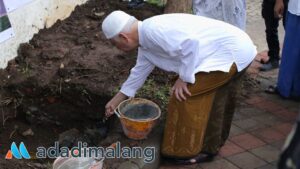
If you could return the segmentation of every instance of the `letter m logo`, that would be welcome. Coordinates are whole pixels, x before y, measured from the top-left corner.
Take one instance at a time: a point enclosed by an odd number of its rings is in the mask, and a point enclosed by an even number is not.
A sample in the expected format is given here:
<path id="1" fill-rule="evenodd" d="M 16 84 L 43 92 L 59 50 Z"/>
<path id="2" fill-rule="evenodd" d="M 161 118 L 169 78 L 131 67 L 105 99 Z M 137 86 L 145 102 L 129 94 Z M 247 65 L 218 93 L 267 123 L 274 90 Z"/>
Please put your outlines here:
<path id="1" fill-rule="evenodd" d="M 21 158 L 29 159 L 31 158 L 28 152 L 24 143 L 22 142 L 20 143 L 19 148 L 17 146 L 15 142 L 14 141 L 11 145 L 11 149 L 7 152 L 5 159 L 12 159 L 12 157 L 15 157 L 17 159 L 23 159 Z"/>

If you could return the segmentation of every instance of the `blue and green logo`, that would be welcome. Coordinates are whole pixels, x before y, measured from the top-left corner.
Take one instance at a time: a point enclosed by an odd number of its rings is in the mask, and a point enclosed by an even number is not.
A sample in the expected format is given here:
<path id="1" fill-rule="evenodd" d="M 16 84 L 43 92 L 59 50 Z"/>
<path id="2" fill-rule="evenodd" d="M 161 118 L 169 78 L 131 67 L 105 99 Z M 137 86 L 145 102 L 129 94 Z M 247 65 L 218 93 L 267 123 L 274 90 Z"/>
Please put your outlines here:
<path id="1" fill-rule="evenodd" d="M 24 143 L 22 141 L 19 146 L 18 148 L 16 144 L 14 141 L 11 145 L 11 148 L 7 153 L 5 157 L 5 159 L 12 159 L 12 157 L 17 158 L 15 159 L 20 159 L 24 158 L 25 159 L 29 159 L 31 158 Z"/>

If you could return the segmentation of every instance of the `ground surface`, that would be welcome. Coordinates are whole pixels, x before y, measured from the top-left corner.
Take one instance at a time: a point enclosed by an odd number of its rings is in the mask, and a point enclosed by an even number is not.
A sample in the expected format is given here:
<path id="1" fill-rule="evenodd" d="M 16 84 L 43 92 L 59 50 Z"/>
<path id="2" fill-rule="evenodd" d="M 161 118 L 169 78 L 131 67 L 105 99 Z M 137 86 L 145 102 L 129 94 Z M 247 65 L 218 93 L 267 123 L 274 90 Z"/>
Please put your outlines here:
<path id="1" fill-rule="evenodd" d="M 9 66 L 4 70 L 0 71 L 0 84 L 1 90 L 0 95 L 1 105 L 0 154 L 1 157 L 5 155 L 9 148 L 12 141 L 20 142 L 24 141 L 32 155 L 37 147 L 42 145 L 48 147 L 54 144 L 54 141 L 59 140 L 59 135 L 65 131 L 74 128 L 79 129 L 70 132 L 74 139 L 85 141 L 91 145 L 95 145 L 105 137 L 107 133 L 107 128 L 110 122 L 103 124 L 102 121 L 104 110 L 104 106 L 121 84 L 128 76 L 130 68 L 134 66 L 136 57 L 136 52 L 126 54 L 113 47 L 104 37 L 100 28 L 103 18 L 112 11 L 118 9 L 127 11 L 142 20 L 151 16 L 162 13 L 162 9 L 156 6 L 146 5 L 137 10 L 131 9 L 127 9 L 127 3 L 117 0 L 111 1 L 95 0 L 91 0 L 86 4 L 76 8 L 70 17 L 63 21 L 59 21 L 49 29 L 44 29 L 34 36 L 30 42 L 20 46 L 18 56 L 15 60 L 10 61 Z M 26 164 L 20 167 L 17 162 L 6 161 L 0 158 L 0 168 L 30 168 Z M 161 84 L 166 84 L 167 80 L 166 75 L 156 70 L 153 74 L 160 74 L 148 85 Z M 29 129 L 33 131 L 33 136 L 25 136 L 21 133 Z M 76 140 L 67 140 L 63 143 L 71 147 L 70 142 L 76 142 Z M 100 133 L 95 133 L 99 129 Z M 80 134 L 79 138 L 75 137 Z"/>
<path id="2" fill-rule="evenodd" d="M 112 47 L 104 38 L 100 30 L 101 20 L 111 11 L 117 9 L 126 10 L 141 19 L 161 13 L 161 9 L 148 5 L 136 10 L 128 10 L 125 5 L 117 0 L 111 1 L 91 0 L 88 4 L 78 7 L 68 19 L 57 23 L 50 29 L 41 30 L 30 42 L 20 47 L 18 57 L 10 63 L 6 70 L 0 71 L 1 101 L 1 122 L 6 121 L 0 129 L 0 168 L 6 169 L 49 168 L 53 160 L 42 161 L 38 160 L 15 160 L 11 161 L 3 160 L 5 155 L 13 141 L 19 142 L 24 141 L 32 155 L 38 146 L 50 146 L 59 139 L 63 144 L 70 146 L 77 141 L 85 141 L 92 145 L 102 145 L 106 146 L 120 139 L 123 145 L 153 145 L 159 149 L 159 142 L 163 126 L 159 125 L 146 141 L 133 142 L 125 138 L 120 128 L 107 129 L 112 126 L 120 126 L 117 119 L 112 119 L 106 123 L 102 122 L 105 103 L 109 100 L 118 87 L 126 78 L 135 61 L 135 53 L 125 54 Z M 275 168 L 280 148 L 296 117 L 299 109 L 299 102 L 284 100 L 277 96 L 264 94 L 263 90 L 267 86 L 276 82 L 278 69 L 267 73 L 258 72 L 260 59 L 267 59 L 266 52 L 262 52 L 257 56 L 256 60 L 248 71 L 248 75 L 244 82 L 243 92 L 235 115 L 230 138 L 214 162 L 190 166 L 173 166 L 162 164 L 161 168 L 178 168 L 227 169 L 243 168 L 247 169 L 258 168 L 264 169 Z M 248 1 L 248 12 L 247 31 L 258 47 L 259 52 L 266 49 L 263 20 L 260 15 L 261 0 Z M 140 96 L 149 98 L 161 105 L 165 103 L 166 87 L 169 75 L 155 71 L 151 81 L 147 84 Z M 122 160 L 107 161 L 106 168 L 118 168 Z M 33 136 L 24 136 L 24 131 L 32 128 Z M 280 28 L 280 38 L 284 34 Z M 74 139 L 67 139 L 63 136 L 68 136 Z M 140 164 L 134 167 L 142 168 Z"/>

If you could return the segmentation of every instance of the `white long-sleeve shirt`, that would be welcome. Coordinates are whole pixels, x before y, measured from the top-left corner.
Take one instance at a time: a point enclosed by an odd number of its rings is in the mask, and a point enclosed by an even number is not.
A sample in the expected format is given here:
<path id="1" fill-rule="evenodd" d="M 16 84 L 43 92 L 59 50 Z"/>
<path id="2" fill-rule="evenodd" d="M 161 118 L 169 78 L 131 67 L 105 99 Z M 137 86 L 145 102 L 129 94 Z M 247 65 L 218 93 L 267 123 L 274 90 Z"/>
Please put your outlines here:
<path id="1" fill-rule="evenodd" d="M 193 0 L 193 11 L 196 15 L 203 16 L 219 20 L 224 21 L 238 27 L 243 30 L 245 30 L 246 26 L 246 0 Z"/>
<path id="2" fill-rule="evenodd" d="M 133 97 L 138 89 L 143 85 L 147 77 L 156 66 L 164 70 L 177 73 L 184 82 L 191 83 L 195 83 L 195 74 L 199 72 L 222 71 L 228 73 L 233 63 L 236 63 L 238 71 L 242 70 L 250 64 L 256 55 L 256 49 L 248 35 L 238 28 L 224 22 L 200 16 L 185 14 L 166 14 L 150 18 L 138 24 L 139 43 L 138 54 L 136 65 L 132 68 L 129 76 L 125 83 L 122 85 L 121 92 L 128 96 Z"/>
<path id="3" fill-rule="evenodd" d="M 300 16 L 300 0 L 289 0 L 288 9 L 289 12 L 295 15 Z"/>

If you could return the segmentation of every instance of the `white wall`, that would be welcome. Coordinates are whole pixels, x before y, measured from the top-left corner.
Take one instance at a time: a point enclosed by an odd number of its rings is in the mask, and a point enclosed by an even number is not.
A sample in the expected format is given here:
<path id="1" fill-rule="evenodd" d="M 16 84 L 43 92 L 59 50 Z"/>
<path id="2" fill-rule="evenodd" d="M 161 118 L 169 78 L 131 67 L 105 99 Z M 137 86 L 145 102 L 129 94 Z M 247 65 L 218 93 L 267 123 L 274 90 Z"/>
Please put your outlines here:
<path id="1" fill-rule="evenodd" d="M 17 56 L 17 50 L 20 43 L 28 42 L 33 36 L 36 33 L 41 29 L 45 27 L 49 27 L 53 25 L 58 19 L 63 19 L 67 18 L 74 9 L 76 5 L 84 4 L 88 0 L 33 0 L 32 2 L 24 6 L 19 8 L 12 12 L 8 14 L 12 27 L 15 33 L 14 37 L 0 44 L 0 68 L 4 68 L 7 66 L 7 62 Z"/>

